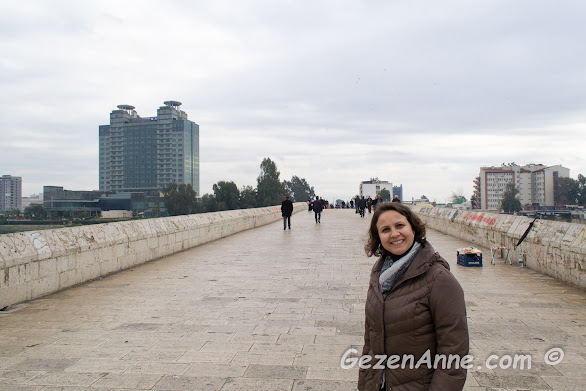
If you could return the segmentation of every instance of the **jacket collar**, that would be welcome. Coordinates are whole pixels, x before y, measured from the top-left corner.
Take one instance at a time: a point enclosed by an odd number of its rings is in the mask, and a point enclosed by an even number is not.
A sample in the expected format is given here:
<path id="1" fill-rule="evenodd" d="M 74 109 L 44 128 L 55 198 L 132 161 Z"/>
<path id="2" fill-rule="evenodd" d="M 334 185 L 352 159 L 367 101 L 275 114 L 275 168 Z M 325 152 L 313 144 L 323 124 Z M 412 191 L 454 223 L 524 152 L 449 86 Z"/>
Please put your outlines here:
<path id="1" fill-rule="evenodd" d="M 435 251 L 431 244 L 427 240 L 422 243 L 422 246 L 403 277 L 397 283 L 393 289 L 394 290 L 405 281 L 425 273 L 431 267 L 433 263 L 439 263 L 449 270 L 450 268 L 448 263 L 437 253 Z M 383 257 L 379 257 L 379 258 L 372 268 L 371 277 L 371 283 L 376 286 L 380 297 L 382 300 L 382 294 L 380 294 L 380 287 L 378 281 L 384 261 Z"/>

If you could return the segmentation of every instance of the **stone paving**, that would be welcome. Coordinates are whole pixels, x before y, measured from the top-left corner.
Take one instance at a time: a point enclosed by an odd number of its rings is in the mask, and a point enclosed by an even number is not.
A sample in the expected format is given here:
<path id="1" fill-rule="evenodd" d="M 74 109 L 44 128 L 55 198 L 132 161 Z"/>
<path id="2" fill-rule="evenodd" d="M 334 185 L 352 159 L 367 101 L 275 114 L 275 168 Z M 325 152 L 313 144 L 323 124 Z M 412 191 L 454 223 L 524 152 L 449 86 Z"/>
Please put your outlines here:
<path id="1" fill-rule="evenodd" d="M 355 390 L 358 369 L 341 369 L 340 358 L 349 347 L 362 348 L 363 308 L 370 268 L 375 259 L 366 257 L 362 249 L 369 218 L 361 219 L 351 210 L 325 210 L 320 224 L 314 224 L 313 213 L 299 212 L 292 217 L 292 230 L 282 231 L 282 221 L 254 229 L 34 301 L 14 306 L 0 315 L 0 391 L 178 390 L 331 391 Z M 474 369 L 469 372 L 465 391 L 494 390 L 586 390 L 586 292 L 524 268 L 498 260 L 496 265 L 490 265 L 490 252 L 484 249 L 484 268 L 466 268 L 456 264 L 456 249 L 470 244 L 431 230 L 427 237 L 451 265 L 466 294 Z M 493 365 L 518 353 L 531 356 L 532 369 L 488 368 L 486 358 L 496 354 Z M 566 355 L 560 365 L 546 365 L 544 355 L 551 348 L 562 348 Z"/>

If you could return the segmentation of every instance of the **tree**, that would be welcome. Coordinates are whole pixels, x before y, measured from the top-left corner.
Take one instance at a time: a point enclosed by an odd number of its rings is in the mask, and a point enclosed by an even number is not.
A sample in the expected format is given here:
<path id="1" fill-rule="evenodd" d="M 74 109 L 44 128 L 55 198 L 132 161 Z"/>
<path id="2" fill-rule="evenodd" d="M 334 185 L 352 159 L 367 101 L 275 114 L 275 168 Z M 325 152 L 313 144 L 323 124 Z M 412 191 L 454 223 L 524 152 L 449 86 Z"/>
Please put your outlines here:
<path id="1" fill-rule="evenodd" d="M 47 216 L 47 212 L 43 206 L 44 205 L 38 204 L 30 204 L 25 208 L 23 214 L 24 212 L 25 217 L 31 218 L 35 220 L 45 219 Z"/>
<path id="2" fill-rule="evenodd" d="M 196 197 L 196 193 L 190 184 L 182 184 L 178 185 L 175 183 L 170 183 L 162 189 L 164 196 L 166 208 L 170 216 L 193 214 L 196 210 L 197 202 Z"/>
<path id="3" fill-rule="evenodd" d="M 16 209 L 11 209 L 13 210 L 7 210 L 3 212 L 4 216 L 8 219 L 18 218 L 18 217 L 20 214 L 20 210 Z"/>
<path id="4" fill-rule="evenodd" d="M 580 183 L 572 178 L 567 178 L 558 178 L 555 184 L 554 195 L 556 205 L 576 205 L 580 194 Z"/>
<path id="5" fill-rule="evenodd" d="M 261 171 L 257 179 L 257 199 L 259 207 L 265 206 L 280 205 L 284 197 L 285 192 L 279 178 L 280 174 L 275 163 L 269 158 L 265 158 L 260 165 Z"/>
<path id="6" fill-rule="evenodd" d="M 481 207 L 481 202 L 479 198 L 475 195 L 473 194 L 471 197 L 472 210 L 473 209 L 480 209 Z"/>
<path id="7" fill-rule="evenodd" d="M 291 196 L 293 202 L 304 202 L 311 198 L 314 198 L 315 196 L 314 188 L 309 186 L 309 185 L 304 178 L 300 178 L 296 176 L 292 176 L 291 181 L 283 181 L 283 187 Z"/>
<path id="8" fill-rule="evenodd" d="M 199 202 L 198 212 L 201 213 L 213 212 L 218 211 L 218 205 L 214 195 L 206 194 L 202 197 L 200 204 Z"/>
<path id="9" fill-rule="evenodd" d="M 160 206 L 157 204 L 155 204 L 152 208 L 152 212 L 154 217 L 160 217 L 161 211 Z"/>
<path id="10" fill-rule="evenodd" d="M 391 194 L 389 190 L 385 188 L 383 188 L 380 192 L 381 200 L 382 198 L 383 202 L 390 202 L 391 200 Z"/>
<path id="11" fill-rule="evenodd" d="M 513 213 L 522 210 L 522 206 L 520 200 L 515 196 L 520 192 L 513 183 L 507 183 L 506 186 L 501 203 L 501 209 L 508 213 Z"/>
<path id="12" fill-rule="evenodd" d="M 218 210 L 220 211 L 225 210 L 233 210 L 239 208 L 240 194 L 238 188 L 234 182 L 219 181 L 218 183 L 213 185 L 213 189 Z"/>
<path id="13" fill-rule="evenodd" d="M 579 173 L 578 178 L 579 193 L 578 198 L 578 205 L 585 206 L 586 206 L 586 177 Z"/>
<path id="14" fill-rule="evenodd" d="M 257 191 L 251 186 L 243 186 L 240 191 L 240 195 L 239 204 L 241 209 L 255 208 L 257 205 Z"/>
<path id="15" fill-rule="evenodd" d="M 464 203 L 467 201 L 465 196 L 462 195 L 462 191 L 460 190 L 456 192 L 452 192 L 450 199 L 450 202 L 453 203 Z"/>

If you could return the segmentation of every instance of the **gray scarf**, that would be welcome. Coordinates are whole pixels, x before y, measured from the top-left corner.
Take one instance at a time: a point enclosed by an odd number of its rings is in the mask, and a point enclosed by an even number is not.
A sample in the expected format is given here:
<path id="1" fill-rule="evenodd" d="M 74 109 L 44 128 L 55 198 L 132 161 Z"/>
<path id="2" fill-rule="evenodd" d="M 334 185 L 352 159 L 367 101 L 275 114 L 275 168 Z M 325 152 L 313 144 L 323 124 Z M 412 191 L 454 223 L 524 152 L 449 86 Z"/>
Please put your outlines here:
<path id="1" fill-rule="evenodd" d="M 403 276 L 409 267 L 421 247 L 421 243 L 415 242 L 414 243 L 410 250 L 402 257 L 394 262 L 391 256 L 387 256 L 384 261 L 379 278 L 379 285 L 384 299 L 387 296 L 396 284 Z"/>

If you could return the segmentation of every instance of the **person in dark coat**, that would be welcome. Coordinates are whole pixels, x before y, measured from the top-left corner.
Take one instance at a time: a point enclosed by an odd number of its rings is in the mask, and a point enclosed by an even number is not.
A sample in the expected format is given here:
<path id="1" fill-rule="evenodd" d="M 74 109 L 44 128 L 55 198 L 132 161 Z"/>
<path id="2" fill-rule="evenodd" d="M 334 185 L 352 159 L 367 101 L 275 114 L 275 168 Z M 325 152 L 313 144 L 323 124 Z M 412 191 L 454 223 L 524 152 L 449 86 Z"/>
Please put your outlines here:
<path id="1" fill-rule="evenodd" d="M 392 202 L 397 202 L 401 203 L 401 202 L 398 196 L 396 194 L 392 200 Z"/>
<path id="2" fill-rule="evenodd" d="M 289 229 L 291 229 L 291 217 L 293 210 L 293 206 L 292 202 L 289 198 L 289 196 L 286 196 L 286 198 L 282 203 L 281 208 L 283 219 L 284 226 L 284 230 L 287 229 L 287 224 Z"/>
<path id="3" fill-rule="evenodd" d="M 371 271 L 365 307 L 365 330 L 362 356 L 371 359 L 370 363 L 376 363 L 379 357 L 398 357 L 401 362 L 410 355 L 419 366 L 404 365 L 391 367 L 384 364 L 378 367 L 372 365 L 359 368 L 358 391 L 402 390 L 417 391 L 462 391 L 466 380 L 469 340 L 464 293 L 459 283 L 450 271 L 449 265 L 426 239 L 425 223 L 407 206 L 401 203 L 386 202 L 379 205 L 375 210 L 369 229 L 369 239 L 365 246 L 366 255 L 379 257 Z M 445 357 L 444 364 L 435 366 Z"/>
<path id="4" fill-rule="evenodd" d="M 316 223 L 321 223 L 320 218 L 321 220 L 321 211 L 323 210 L 323 206 L 322 202 L 318 196 L 316 196 L 316 198 L 314 202 L 313 203 L 313 209 L 315 213 L 315 219 Z"/>
<path id="5" fill-rule="evenodd" d="M 372 209 L 375 210 L 376 208 L 376 206 L 379 200 L 380 195 L 378 195 L 373 198 L 375 199 L 372 199 L 371 203 L 372 205 Z"/>
<path id="6" fill-rule="evenodd" d="M 363 195 L 362 197 L 358 203 L 358 210 L 361 217 L 364 217 L 365 213 L 365 209 L 367 205 L 367 202 Z"/>

